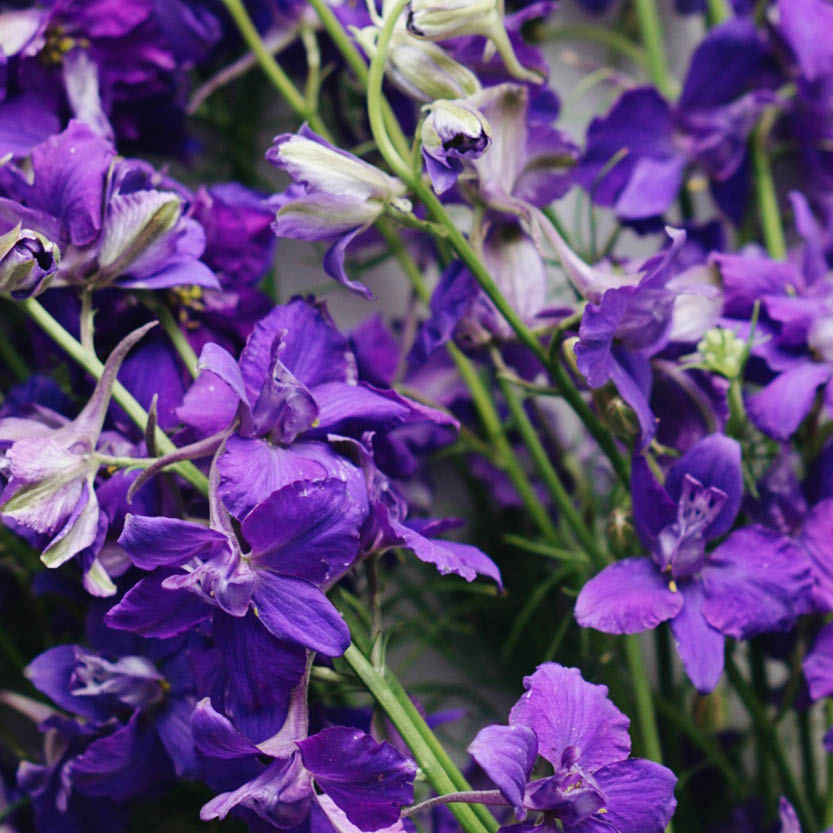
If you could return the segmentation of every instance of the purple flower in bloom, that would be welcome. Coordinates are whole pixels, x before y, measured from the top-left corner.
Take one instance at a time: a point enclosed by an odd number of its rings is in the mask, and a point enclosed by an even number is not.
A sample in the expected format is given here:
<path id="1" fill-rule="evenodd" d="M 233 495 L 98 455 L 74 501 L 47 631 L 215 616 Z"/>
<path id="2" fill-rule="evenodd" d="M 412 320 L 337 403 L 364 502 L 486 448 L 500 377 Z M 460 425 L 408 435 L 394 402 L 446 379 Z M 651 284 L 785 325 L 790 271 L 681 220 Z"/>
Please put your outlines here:
<path id="1" fill-rule="evenodd" d="M 649 760 L 630 758 L 629 720 L 607 698 L 607 687 L 585 682 L 578 669 L 564 667 L 556 663 L 545 663 L 523 681 L 526 691 L 510 712 L 508 726 L 492 725 L 480 730 L 468 750 L 509 802 L 521 824 L 501 828 L 505 833 L 561 830 L 594 833 L 617 830 L 639 833 L 660 833 L 671 819 L 677 802 L 674 798 L 675 777 L 670 770 Z M 554 774 L 532 780 L 532 773 L 539 755 L 553 766 Z M 529 812 L 542 813 L 542 824 L 525 821 Z"/>
<path id="2" fill-rule="evenodd" d="M 633 633 L 650 629 L 669 619 L 681 659 L 692 682 L 702 692 L 713 690 L 723 670 L 724 636 L 744 639 L 769 631 L 790 629 L 797 616 L 809 610 L 813 581 L 808 558 L 794 541 L 762 526 L 750 526 L 735 531 L 709 554 L 705 544 L 729 531 L 737 514 L 743 493 L 740 448 L 736 441 L 721 435 L 712 435 L 698 442 L 672 466 L 664 487 L 657 482 L 643 457 L 634 458 L 631 482 L 635 528 L 650 558 L 627 558 L 607 567 L 583 587 L 576 602 L 575 615 L 580 625 L 611 633 Z"/>
<path id="3" fill-rule="evenodd" d="M 324 259 L 324 270 L 332 277 L 354 291 L 369 297 L 369 290 L 361 284 L 350 280 L 344 270 L 345 249 L 352 240 L 367 229 L 390 206 L 409 213 L 412 205 L 405 197 L 406 189 L 403 183 L 348 153 L 337 149 L 304 125 L 298 134 L 281 134 L 265 156 L 274 165 L 289 174 L 295 184 L 270 202 L 278 210 L 272 228 L 277 236 L 308 240 L 334 240 Z"/>

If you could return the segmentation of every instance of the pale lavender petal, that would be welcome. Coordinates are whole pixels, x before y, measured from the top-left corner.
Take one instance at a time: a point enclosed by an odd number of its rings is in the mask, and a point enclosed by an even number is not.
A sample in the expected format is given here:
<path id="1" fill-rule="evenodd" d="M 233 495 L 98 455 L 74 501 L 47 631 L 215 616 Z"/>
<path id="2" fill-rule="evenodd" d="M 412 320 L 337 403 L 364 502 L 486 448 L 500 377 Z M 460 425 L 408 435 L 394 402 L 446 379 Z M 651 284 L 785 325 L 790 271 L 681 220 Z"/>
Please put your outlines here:
<path id="1" fill-rule="evenodd" d="M 680 592 L 684 599 L 684 605 L 679 614 L 671 620 L 670 624 L 677 648 L 687 674 L 697 690 L 704 694 L 713 690 L 721 676 L 724 665 L 724 636 L 707 622 L 702 612 L 704 593 L 699 579 L 694 578 L 681 585 Z"/>
<path id="2" fill-rule="evenodd" d="M 524 685 L 527 690 L 511 710 L 509 723 L 524 725 L 534 730 L 538 740 L 538 752 L 553 764 L 556 769 L 574 764 L 590 772 L 608 764 L 626 759 L 630 753 L 629 720 L 609 701 L 607 687 L 586 682 L 577 668 L 568 668 L 552 662 L 540 665 L 532 675 L 524 678 Z"/>
<path id="3" fill-rule="evenodd" d="M 481 729 L 467 750 L 488 776 L 499 788 L 504 796 L 515 809 L 516 818 L 521 819 L 526 815 L 522 806 L 525 787 L 538 754 L 538 746 L 536 734 L 530 727 L 522 724 L 509 726 L 493 725 Z"/>
<path id="4" fill-rule="evenodd" d="M 727 635 L 739 639 L 746 639 L 762 633 L 789 629 L 798 616 L 811 608 L 812 576 L 808 555 L 790 539 L 772 530 L 759 526 L 750 526 L 734 532 L 712 553 L 702 573 L 705 598 L 702 605 L 703 614 L 711 625 Z"/>
<path id="5" fill-rule="evenodd" d="M 652 561 L 646 558 L 628 558 L 608 566 L 584 585 L 576 601 L 575 616 L 579 625 L 610 633 L 635 633 L 656 627 L 660 623 L 677 615 L 683 606 L 683 599 L 680 593 L 671 590 L 666 579 Z"/>

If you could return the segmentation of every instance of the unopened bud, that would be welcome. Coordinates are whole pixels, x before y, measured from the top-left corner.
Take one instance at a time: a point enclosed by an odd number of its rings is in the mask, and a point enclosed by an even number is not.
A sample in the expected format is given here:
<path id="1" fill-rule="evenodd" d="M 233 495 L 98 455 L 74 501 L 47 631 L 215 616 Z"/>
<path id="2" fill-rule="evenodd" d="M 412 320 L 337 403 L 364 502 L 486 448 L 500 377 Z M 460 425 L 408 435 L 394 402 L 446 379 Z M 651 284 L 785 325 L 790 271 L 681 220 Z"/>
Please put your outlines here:
<path id="1" fill-rule="evenodd" d="M 706 332 L 697 347 L 701 360 L 708 370 L 718 373 L 730 379 L 736 378 L 740 372 L 743 355 L 746 343 L 741 339 L 730 329 L 715 327 Z"/>
<path id="2" fill-rule="evenodd" d="M 41 234 L 29 229 L 24 229 L 19 224 L 0 237 L 0 292 L 6 293 L 17 300 L 34 296 L 45 290 L 56 271 L 60 258 L 58 247 Z"/>

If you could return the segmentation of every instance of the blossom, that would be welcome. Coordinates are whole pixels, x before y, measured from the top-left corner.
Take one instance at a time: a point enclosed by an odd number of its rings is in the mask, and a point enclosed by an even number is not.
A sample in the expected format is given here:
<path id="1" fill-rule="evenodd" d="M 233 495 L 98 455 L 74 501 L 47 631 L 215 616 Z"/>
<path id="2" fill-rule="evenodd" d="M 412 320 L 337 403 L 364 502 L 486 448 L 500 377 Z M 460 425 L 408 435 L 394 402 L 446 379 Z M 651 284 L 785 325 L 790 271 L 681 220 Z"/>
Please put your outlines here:
<path id="1" fill-rule="evenodd" d="M 271 200 L 277 211 L 272 228 L 277 236 L 311 240 L 334 240 L 324 259 L 324 270 L 332 277 L 358 293 L 369 296 L 369 290 L 348 278 L 344 270 L 345 247 L 358 235 L 369 228 L 390 205 L 403 212 L 410 212 L 411 204 L 405 197 L 406 188 L 403 183 L 371 165 L 344 151 L 337 149 L 304 125 L 298 134 L 280 134 L 265 157 L 274 165 L 290 175 L 295 184 Z"/>
<path id="2" fill-rule="evenodd" d="M 699 691 L 708 692 L 715 686 L 723 670 L 725 635 L 743 640 L 764 632 L 789 629 L 799 614 L 809 610 L 812 581 L 810 563 L 801 548 L 789 538 L 762 526 L 749 526 L 734 531 L 709 554 L 705 543 L 729 532 L 737 514 L 743 492 L 739 444 L 726 436 L 712 435 L 699 441 L 672 466 L 664 487 L 657 482 L 643 457 L 634 458 L 631 483 L 635 529 L 651 556 L 647 558 L 630 557 L 606 567 L 581 589 L 574 612 L 580 625 L 611 633 L 633 633 L 656 627 L 668 619 L 686 672 Z"/>
<path id="3" fill-rule="evenodd" d="M 635 833 L 660 833 L 672 817 L 676 803 L 673 795 L 676 778 L 668 769 L 649 760 L 630 758 L 629 720 L 608 700 L 606 687 L 585 682 L 578 670 L 551 662 L 540 665 L 532 675 L 523 679 L 526 691 L 510 711 L 508 725 L 490 725 L 480 731 L 468 749 L 514 810 L 520 824 L 501 828 L 508 833 L 512 830 L 575 831 L 631 830 Z M 555 774 L 531 779 L 538 755 L 551 764 Z M 539 825 L 525 820 L 529 812 L 542 813 L 543 822 Z"/>

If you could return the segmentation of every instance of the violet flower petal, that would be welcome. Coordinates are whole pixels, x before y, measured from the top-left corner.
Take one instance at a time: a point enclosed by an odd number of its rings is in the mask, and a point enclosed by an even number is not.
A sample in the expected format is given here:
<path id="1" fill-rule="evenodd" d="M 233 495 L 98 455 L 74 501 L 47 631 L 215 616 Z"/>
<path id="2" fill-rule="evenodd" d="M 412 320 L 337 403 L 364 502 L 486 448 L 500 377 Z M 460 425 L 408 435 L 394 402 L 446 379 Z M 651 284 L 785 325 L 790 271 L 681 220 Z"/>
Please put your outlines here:
<path id="1" fill-rule="evenodd" d="M 704 592 L 699 579 L 694 578 L 681 584 L 680 592 L 684 600 L 684 604 L 679 614 L 671 620 L 670 625 L 680 657 L 689 678 L 697 690 L 704 694 L 713 690 L 721 676 L 724 665 L 724 636 L 708 623 L 702 612 Z"/>
<path id="2" fill-rule="evenodd" d="M 197 557 L 205 560 L 216 550 L 228 546 L 228 540 L 225 534 L 198 524 L 173 518 L 136 516 L 128 514 L 118 542 L 126 551 L 135 565 L 144 570 L 152 570 L 158 567 L 178 567 Z"/>

